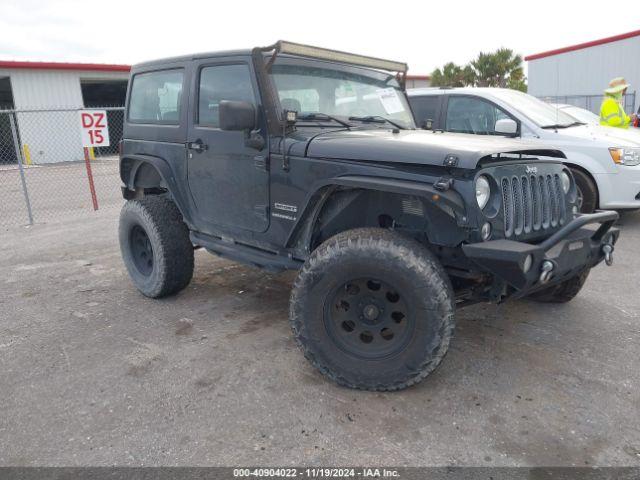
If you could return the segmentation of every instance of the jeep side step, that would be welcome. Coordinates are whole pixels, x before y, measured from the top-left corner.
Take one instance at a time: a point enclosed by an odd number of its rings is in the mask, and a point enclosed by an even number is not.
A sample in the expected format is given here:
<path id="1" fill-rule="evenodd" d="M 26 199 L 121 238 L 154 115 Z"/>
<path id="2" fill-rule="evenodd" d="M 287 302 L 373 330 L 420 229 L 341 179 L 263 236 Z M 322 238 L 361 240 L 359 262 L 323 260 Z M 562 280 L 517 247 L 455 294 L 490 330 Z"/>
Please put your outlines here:
<path id="1" fill-rule="evenodd" d="M 303 265 L 303 261 L 280 254 L 233 241 L 226 241 L 220 238 L 202 233 L 191 231 L 190 236 L 191 240 L 194 245 L 202 247 L 215 254 L 224 258 L 267 270 L 267 271 L 275 273 L 285 270 L 297 270 Z"/>

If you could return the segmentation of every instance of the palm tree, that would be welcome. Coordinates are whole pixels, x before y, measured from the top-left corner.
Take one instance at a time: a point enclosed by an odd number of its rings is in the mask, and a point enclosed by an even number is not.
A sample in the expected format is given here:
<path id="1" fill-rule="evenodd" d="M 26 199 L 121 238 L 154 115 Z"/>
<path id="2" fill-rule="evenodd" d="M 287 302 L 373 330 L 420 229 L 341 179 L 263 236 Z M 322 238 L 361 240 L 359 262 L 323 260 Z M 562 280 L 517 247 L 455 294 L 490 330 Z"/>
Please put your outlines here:
<path id="1" fill-rule="evenodd" d="M 511 49 L 501 48 L 492 53 L 480 53 L 476 60 L 472 61 L 470 64 L 475 74 L 475 85 L 482 87 L 492 87 L 511 88 L 526 91 L 526 85 L 522 65 L 522 56 L 515 54 Z"/>

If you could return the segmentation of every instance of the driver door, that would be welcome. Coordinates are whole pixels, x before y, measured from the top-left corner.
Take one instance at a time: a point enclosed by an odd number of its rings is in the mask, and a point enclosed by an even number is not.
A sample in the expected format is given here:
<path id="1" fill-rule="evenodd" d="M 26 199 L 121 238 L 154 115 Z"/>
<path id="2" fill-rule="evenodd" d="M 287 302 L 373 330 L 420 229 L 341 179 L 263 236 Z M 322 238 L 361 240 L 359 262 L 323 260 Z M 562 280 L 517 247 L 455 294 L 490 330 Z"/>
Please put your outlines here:
<path id="1" fill-rule="evenodd" d="M 251 66 L 245 56 L 218 61 L 211 59 L 196 62 L 194 76 L 195 81 L 188 132 L 188 184 L 199 217 L 209 225 L 236 228 L 258 232 L 264 232 L 269 226 L 268 208 L 269 202 L 269 175 L 264 157 L 266 149 L 261 152 L 246 145 L 246 133 L 238 131 L 224 131 L 220 129 L 218 109 L 221 100 L 243 101 L 255 104 L 258 115 L 258 132 L 266 139 L 266 126 L 258 106 L 254 77 Z"/>

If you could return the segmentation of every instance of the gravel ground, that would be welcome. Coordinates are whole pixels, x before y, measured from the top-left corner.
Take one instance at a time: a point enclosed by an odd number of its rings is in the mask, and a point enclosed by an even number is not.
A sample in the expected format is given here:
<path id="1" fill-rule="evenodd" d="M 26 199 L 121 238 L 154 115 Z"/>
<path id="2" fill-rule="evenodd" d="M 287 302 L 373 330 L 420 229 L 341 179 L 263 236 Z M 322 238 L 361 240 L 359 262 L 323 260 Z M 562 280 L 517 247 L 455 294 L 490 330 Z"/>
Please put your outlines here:
<path id="1" fill-rule="evenodd" d="M 132 287 L 121 262 L 116 236 L 117 212 L 113 209 L 60 223 L 1 229 L 0 285 L 0 465 L 339 465 L 518 465 L 640 465 L 640 297 L 636 289 L 640 259 L 634 250 L 640 241 L 640 214 L 626 214 L 613 268 L 597 267 L 578 299 L 564 306 L 519 301 L 500 306 L 482 305 L 460 310 L 452 347 L 441 367 L 418 387 L 387 394 L 352 391 L 330 384 L 305 361 L 292 339 L 286 316 L 292 274 L 271 275 L 197 252 L 195 276 L 191 286 L 173 299 L 147 300 Z"/>

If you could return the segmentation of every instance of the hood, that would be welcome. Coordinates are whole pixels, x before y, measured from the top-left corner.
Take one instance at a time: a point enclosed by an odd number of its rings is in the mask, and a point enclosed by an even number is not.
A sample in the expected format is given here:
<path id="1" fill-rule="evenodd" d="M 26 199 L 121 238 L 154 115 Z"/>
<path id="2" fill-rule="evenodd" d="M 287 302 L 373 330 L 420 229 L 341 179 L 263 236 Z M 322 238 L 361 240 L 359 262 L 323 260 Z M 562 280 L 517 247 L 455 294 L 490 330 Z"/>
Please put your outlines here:
<path id="1" fill-rule="evenodd" d="M 458 158 L 457 168 L 474 169 L 481 158 L 500 153 L 505 154 L 510 153 L 560 158 L 565 158 L 564 154 L 553 147 L 545 148 L 537 144 L 529 143 L 516 139 L 465 134 L 444 133 L 421 130 L 402 130 L 397 133 L 384 129 L 372 130 L 332 131 L 315 136 L 308 145 L 307 156 L 319 158 L 423 164 L 442 166 L 446 157 L 452 154 Z"/>
<path id="2" fill-rule="evenodd" d="M 557 133 L 563 137 L 568 137 L 583 140 L 592 140 L 597 142 L 601 142 L 603 146 L 612 147 L 636 147 L 640 146 L 640 129 L 632 128 L 627 129 L 596 125 L 582 125 L 580 126 L 572 127 L 565 129 L 558 129 Z M 548 131 L 553 133 L 553 130 Z"/>

